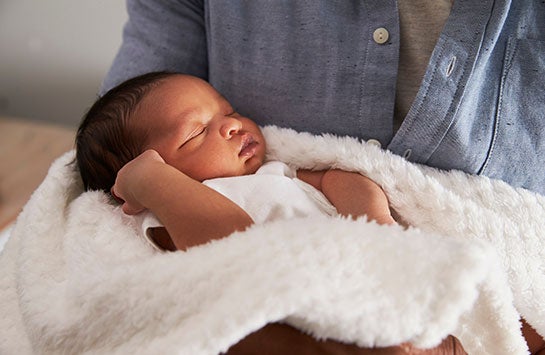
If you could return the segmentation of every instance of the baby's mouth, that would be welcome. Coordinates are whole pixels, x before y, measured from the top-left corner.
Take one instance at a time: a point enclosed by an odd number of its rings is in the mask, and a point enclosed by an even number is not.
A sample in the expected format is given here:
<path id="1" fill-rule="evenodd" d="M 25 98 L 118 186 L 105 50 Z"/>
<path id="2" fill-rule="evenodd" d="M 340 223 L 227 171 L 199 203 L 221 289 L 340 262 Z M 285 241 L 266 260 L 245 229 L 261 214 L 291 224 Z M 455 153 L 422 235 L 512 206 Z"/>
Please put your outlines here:
<path id="1" fill-rule="evenodd" d="M 251 134 L 246 133 L 242 137 L 241 146 L 239 154 L 240 157 L 250 157 L 254 155 L 255 155 L 256 150 L 259 143 L 255 140 Z"/>

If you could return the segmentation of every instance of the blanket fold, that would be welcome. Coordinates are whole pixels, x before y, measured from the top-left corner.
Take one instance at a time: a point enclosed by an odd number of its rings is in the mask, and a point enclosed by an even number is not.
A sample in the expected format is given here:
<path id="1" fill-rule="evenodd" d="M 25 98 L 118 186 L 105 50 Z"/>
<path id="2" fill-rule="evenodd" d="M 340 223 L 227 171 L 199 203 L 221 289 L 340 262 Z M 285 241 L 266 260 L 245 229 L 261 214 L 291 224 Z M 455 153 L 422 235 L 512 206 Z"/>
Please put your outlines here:
<path id="1" fill-rule="evenodd" d="M 520 330 L 520 314 L 541 334 L 545 334 L 545 256 L 542 222 L 545 216 L 545 200 L 542 196 L 486 178 L 422 167 L 355 139 L 312 135 L 274 127 L 264 127 L 269 157 L 299 168 L 322 169 L 336 167 L 365 174 L 382 185 L 394 209 L 410 227 L 380 226 L 373 222 L 318 216 L 256 225 L 243 232 L 182 252 L 160 254 L 139 237 L 134 219 L 125 215 L 101 192 L 83 193 L 77 172 L 72 168 L 73 151 L 58 159 L 19 216 L 12 235 L 0 257 L 0 328 L 4 336 L 0 340 L 0 353 L 157 353 L 218 354 L 267 323 L 281 320 L 319 338 L 329 338 L 368 347 L 395 345 L 407 341 L 426 348 L 438 344 L 448 333 L 457 336 L 470 354 L 524 354 L 528 351 Z"/>

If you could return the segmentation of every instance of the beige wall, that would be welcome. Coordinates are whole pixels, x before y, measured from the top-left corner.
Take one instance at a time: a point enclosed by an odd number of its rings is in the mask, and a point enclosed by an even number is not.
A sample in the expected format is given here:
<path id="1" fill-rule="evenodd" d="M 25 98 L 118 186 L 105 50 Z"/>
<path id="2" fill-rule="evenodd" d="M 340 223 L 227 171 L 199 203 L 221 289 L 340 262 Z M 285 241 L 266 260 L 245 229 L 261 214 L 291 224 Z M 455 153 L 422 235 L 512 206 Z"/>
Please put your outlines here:
<path id="1" fill-rule="evenodd" d="M 78 125 L 80 118 L 95 98 L 100 84 L 121 42 L 122 28 L 127 18 L 124 0 L 0 0 L 0 116 L 9 116 L 35 120 L 52 122 L 74 127 Z"/>

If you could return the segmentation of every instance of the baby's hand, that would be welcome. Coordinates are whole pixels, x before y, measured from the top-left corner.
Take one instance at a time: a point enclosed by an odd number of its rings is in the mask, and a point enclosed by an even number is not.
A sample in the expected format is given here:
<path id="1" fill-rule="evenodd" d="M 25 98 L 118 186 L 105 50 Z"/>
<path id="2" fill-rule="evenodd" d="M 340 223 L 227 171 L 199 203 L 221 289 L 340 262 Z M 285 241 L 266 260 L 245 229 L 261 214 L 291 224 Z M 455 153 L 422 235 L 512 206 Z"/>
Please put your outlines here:
<path id="1" fill-rule="evenodd" d="M 130 215 L 138 214 L 147 208 L 140 201 L 139 196 L 139 192 L 152 181 L 153 177 L 154 165 L 159 164 L 166 164 L 163 158 L 154 150 L 147 150 L 132 160 L 120 169 L 117 175 L 115 183 L 111 190 L 112 195 L 122 204 L 122 208 L 124 212 Z"/>

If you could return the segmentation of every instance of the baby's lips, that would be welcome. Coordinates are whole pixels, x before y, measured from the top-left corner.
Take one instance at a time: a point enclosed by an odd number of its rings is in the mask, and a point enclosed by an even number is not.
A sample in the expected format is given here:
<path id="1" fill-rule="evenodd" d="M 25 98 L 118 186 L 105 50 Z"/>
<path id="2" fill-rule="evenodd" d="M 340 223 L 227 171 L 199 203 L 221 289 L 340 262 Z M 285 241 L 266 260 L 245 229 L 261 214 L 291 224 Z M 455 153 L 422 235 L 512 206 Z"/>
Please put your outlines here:
<path id="1" fill-rule="evenodd" d="M 249 147 L 253 147 L 257 143 L 252 135 L 248 133 L 246 133 L 242 136 L 241 143 L 239 154 L 240 155 L 244 155 L 244 154 L 248 149 Z"/>
<path id="2" fill-rule="evenodd" d="M 241 148 L 238 154 L 241 157 L 249 157 L 254 156 L 257 148 L 258 143 L 256 142 L 252 136 L 248 134 L 243 137 L 242 142 Z"/>

